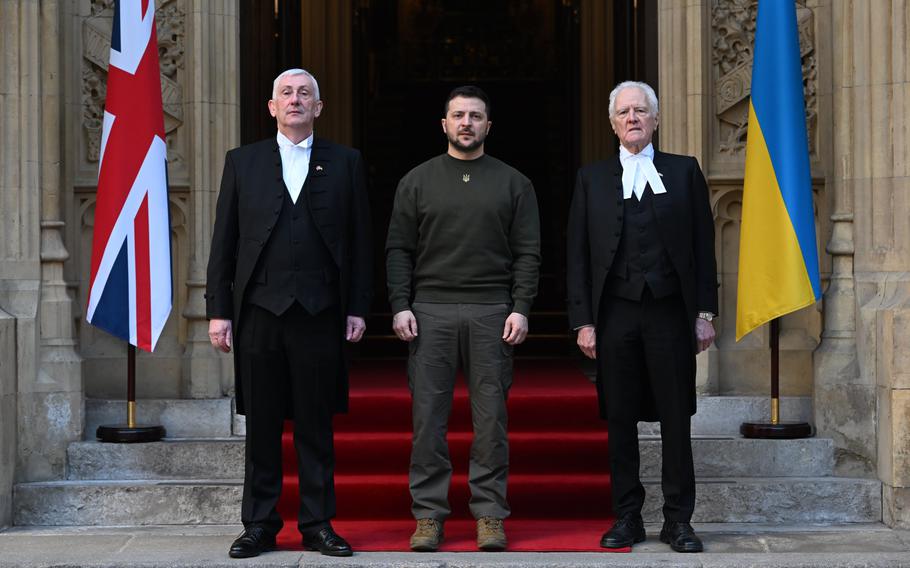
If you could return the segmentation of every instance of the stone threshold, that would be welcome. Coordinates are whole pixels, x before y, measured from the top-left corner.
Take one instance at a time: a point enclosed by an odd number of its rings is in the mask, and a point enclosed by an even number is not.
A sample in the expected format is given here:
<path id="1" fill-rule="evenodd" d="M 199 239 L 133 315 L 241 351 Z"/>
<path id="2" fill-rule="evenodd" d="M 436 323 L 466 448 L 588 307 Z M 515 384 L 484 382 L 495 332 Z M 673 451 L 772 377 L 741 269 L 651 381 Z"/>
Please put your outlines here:
<path id="1" fill-rule="evenodd" d="M 313 552 L 271 552 L 254 559 L 237 561 L 227 557 L 226 550 L 241 527 L 234 525 L 115 527 L 14 527 L 0 532 L 0 568 L 16 567 L 31 568 L 53 566 L 105 568 L 132 566 L 171 568 L 211 568 L 244 566 L 382 568 L 391 567 L 448 568 L 473 568 L 483 566 L 499 568 L 581 568 L 611 566 L 619 567 L 706 568 L 798 567 L 805 568 L 910 567 L 910 531 L 892 529 L 877 523 L 839 525 L 805 525 L 695 524 L 706 545 L 706 553 L 685 555 L 674 553 L 656 539 L 660 526 L 652 523 L 647 526 L 648 539 L 628 554 L 578 553 L 442 553 L 431 554 L 359 552 L 347 559 L 328 558 Z"/>

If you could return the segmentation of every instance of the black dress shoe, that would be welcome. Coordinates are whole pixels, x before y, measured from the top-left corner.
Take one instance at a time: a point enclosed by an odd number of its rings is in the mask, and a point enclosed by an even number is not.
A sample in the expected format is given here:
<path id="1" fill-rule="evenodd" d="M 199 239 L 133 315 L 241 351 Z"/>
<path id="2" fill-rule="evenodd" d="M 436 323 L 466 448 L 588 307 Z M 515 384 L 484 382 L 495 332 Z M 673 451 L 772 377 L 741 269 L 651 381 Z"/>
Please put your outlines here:
<path id="1" fill-rule="evenodd" d="M 229 556 L 233 558 L 247 558 L 257 556 L 263 552 L 274 550 L 276 546 L 275 535 L 268 532 L 264 527 L 254 527 L 246 528 L 233 542 L 229 550 Z"/>
<path id="2" fill-rule="evenodd" d="M 340 536 L 330 527 L 326 527 L 313 534 L 305 535 L 302 540 L 303 546 L 308 550 L 312 550 L 319 551 L 322 555 L 343 557 L 352 556 L 353 552 L 351 547 L 347 541 Z"/>
<path id="3" fill-rule="evenodd" d="M 646 537 L 642 519 L 640 515 L 625 515 L 617 520 L 613 526 L 608 532 L 604 534 L 600 542 L 600 546 L 604 548 L 622 548 L 629 547 L 636 543 L 644 541 Z"/>
<path id="4" fill-rule="evenodd" d="M 660 540 L 665 543 L 669 544 L 672 549 L 677 552 L 703 552 L 703 543 L 696 534 L 694 530 L 688 522 L 681 522 L 665 521 L 660 534 Z"/>

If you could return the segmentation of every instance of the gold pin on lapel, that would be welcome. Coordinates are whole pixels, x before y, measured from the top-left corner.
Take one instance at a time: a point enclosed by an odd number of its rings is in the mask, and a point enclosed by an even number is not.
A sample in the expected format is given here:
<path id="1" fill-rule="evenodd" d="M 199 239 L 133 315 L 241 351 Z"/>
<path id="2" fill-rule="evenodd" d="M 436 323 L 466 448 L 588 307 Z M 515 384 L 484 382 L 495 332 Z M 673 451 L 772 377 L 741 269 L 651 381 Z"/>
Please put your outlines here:
<path id="1" fill-rule="evenodd" d="M 470 174 L 464 173 L 462 179 L 464 183 L 468 183 L 470 180 Z"/>

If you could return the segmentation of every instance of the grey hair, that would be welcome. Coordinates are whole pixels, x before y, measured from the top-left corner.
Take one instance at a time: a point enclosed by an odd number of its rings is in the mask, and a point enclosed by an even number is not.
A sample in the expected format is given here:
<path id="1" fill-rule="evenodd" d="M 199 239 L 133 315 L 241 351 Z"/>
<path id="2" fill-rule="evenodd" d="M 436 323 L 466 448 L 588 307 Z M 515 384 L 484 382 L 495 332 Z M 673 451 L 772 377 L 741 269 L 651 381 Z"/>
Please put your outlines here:
<path id="1" fill-rule="evenodd" d="M 320 93 L 318 83 L 315 77 L 309 71 L 298 68 L 293 68 L 284 71 L 275 78 L 273 84 L 272 99 L 277 101 L 278 95 L 278 87 L 282 78 L 289 76 L 306 75 L 311 79 L 314 89 L 315 100 L 320 100 Z"/>
<path id="2" fill-rule="evenodd" d="M 608 110 L 609 118 L 613 119 L 615 115 L 615 102 L 618 95 L 622 90 L 629 88 L 637 88 L 644 92 L 652 116 L 658 116 L 659 110 L 657 95 L 652 87 L 646 83 L 635 81 L 625 81 L 618 84 L 611 92 L 609 96 L 609 103 Z"/>

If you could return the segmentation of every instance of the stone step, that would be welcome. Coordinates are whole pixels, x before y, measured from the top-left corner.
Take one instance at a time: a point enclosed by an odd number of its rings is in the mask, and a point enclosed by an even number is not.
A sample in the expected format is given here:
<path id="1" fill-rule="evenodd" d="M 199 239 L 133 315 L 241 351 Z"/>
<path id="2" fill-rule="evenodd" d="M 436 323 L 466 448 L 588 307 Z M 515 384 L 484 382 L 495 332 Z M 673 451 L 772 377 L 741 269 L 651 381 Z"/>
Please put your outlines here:
<path id="1" fill-rule="evenodd" d="M 220 524 L 238 523 L 242 486 L 239 480 L 177 480 L 165 481 L 114 480 L 110 481 L 60 481 L 17 484 L 14 490 L 14 524 L 22 526 Z M 880 522 L 882 517 L 881 483 L 876 480 L 824 477 L 820 478 L 744 478 L 715 479 L 698 483 L 694 522 L 799 523 L 853 523 Z M 509 487 L 519 492 L 535 491 L 537 501 L 584 498 L 584 495 L 569 495 L 574 484 L 573 476 L 523 476 L 521 483 L 527 487 Z M 408 505 L 406 480 L 403 476 L 403 488 L 375 495 L 382 509 L 406 514 Z M 662 518 L 659 482 L 649 479 L 646 483 L 648 495 L 643 513 L 646 522 L 657 522 Z M 350 477 L 338 482 L 339 511 L 352 505 L 344 502 L 345 496 L 358 492 L 348 484 L 370 484 L 372 480 L 360 480 Z M 603 514 L 595 511 L 591 518 L 599 518 Z"/>
<path id="2" fill-rule="evenodd" d="M 141 399 L 137 401 L 136 418 L 138 424 L 157 424 L 165 427 L 167 436 L 183 438 L 193 437 L 206 438 L 232 436 L 232 398 L 224 397 L 215 399 Z M 121 400 L 95 399 L 85 399 L 85 422 L 84 439 L 95 440 L 97 427 L 104 424 L 122 424 L 126 422 L 126 403 Z"/>
<path id="3" fill-rule="evenodd" d="M 907 568 L 910 555 L 910 533 L 874 523 L 842 525 L 776 524 L 767 526 L 752 524 L 696 524 L 695 528 L 704 541 L 705 553 L 695 555 L 674 553 L 658 539 L 660 524 L 646 524 L 647 541 L 636 544 L 632 554 L 613 554 L 569 552 L 440 552 L 430 555 L 407 552 L 373 552 L 363 550 L 362 529 L 336 524 L 342 534 L 350 540 L 356 552 L 353 557 L 341 560 L 311 552 L 286 549 L 268 553 L 248 562 L 227 558 L 227 549 L 240 530 L 238 525 L 80 527 L 16 527 L 0 533 L 0 568 L 46 568 L 50 566 L 65 566 L 69 568 L 122 568 L 127 565 L 147 568 L 233 568 L 239 566 L 267 566 L 271 568 L 387 568 L 418 567 L 473 568 L 482 567 L 506 568 L 708 568 Z M 390 526 L 384 523 L 381 530 L 400 535 L 403 545 L 414 526 L 408 521 Z M 511 539 L 513 526 L 507 521 L 506 528 Z M 597 547 L 596 536 L 590 545 Z M 596 523 L 601 530 L 605 523 Z"/>
<path id="4" fill-rule="evenodd" d="M 756 396 L 698 396 L 697 401 L 697 412 L 692 418 L 692 435 L 740 437 L 740 425 L 744 422 L 770 422 L 770 397 Z M 812 414 L 812 402 L 810 397 L 780 397 L 780 420 L 791 421 L 811 422 Z M 639 426 L 640 434 L 659 434 L 659 424 L 642 422 Z"/>
<path id="5" fill-rule="evenodd" d="M 217 399 L 142 399 L 137 402 L 137 419 L 139 423 L 152 423 L 164 426 L 169 437 L 180 438 L 204 438 L 227 437 L 245 432 L 242 417 L 236 422 L 232 413 L 232 398 L 225 397 Z M 759 422 L 770 420 L 770 398 L 757 396 L 700 396 L 697 401 L 698 411 L 692 420 L 692 434 L 696 436 L 717 436 L 738 437 L 740 424 L 745 421 Z M 125 402 L 116 400 L 86 399 L 86 417 L 85 440 L 94 440 L 97 427 L 102 424 L 114 424 L 125 422 Z M 781 416 L 783 420 L 798 421 L 811 421 L 811 399 L 807 397 L 781 397 Z M 641 422 L 639 428 L 642 435 L 659 435 L 659 424 Z M 409 423 L 409 417 L 405 416 L 403 421 Z"/>
<path id="6" fill-rule="evenodd" d="M 69 480 L 135 479 L 234 479 L 242 477 L 244 453 L 242 438 L 203 439 L 173 439 L 147 444 L 107 444 L 96 442 L 71 443 L 68 450 Z M 833 474 L 833 442 L 827 439 L 777 440 L 755 440 L 728 438 L 694 438 L 693 453 L 697 477 L 702 478 L 725 477 L 823 477 Z M 606 433 L 567 433 L 554 440 L 542 440 L 540 434 L 514 433 L 510 436 L 512 473 L 552 473 L 569 470 L 607 471 Z M 410 432 L 370 434 L 336 433 L 337 471 L 344 472 L 372 470 L 377 473 L 398 473 L 406 470 L 409 458 Z M 643 477 L 660 477 L 660 441 L 652 436 L 644 436 L 640 443 Z M 461 470 L 466 465 L 471 439 L 470 433 L 450 433 L 449 440 L 453 463 Z M 541 464 L 535 451 L 544 442 L 557 451 L 546 463 Z"/>

